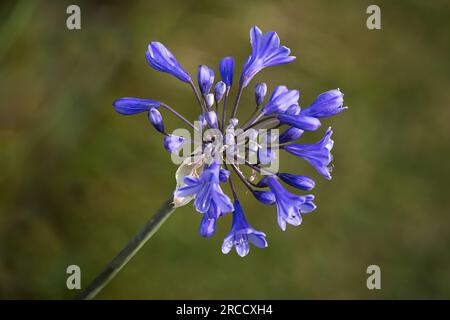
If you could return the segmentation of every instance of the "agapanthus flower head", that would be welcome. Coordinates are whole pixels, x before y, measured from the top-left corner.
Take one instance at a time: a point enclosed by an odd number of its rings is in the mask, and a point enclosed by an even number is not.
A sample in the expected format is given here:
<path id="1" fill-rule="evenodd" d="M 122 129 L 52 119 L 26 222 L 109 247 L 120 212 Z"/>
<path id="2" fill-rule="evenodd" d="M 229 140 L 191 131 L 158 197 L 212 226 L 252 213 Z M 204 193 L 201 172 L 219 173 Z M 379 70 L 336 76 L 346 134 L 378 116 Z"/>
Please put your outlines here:
<path id="1" fill-rule="evenodd" d="M 163 145 L 168 152 L 173 153 L 172 158 L 181 157 L 182 161 L 176 173 L 176 184 L 173 203 L 176 208 L 192 201 L 195 210 L 201 214 L 199 232 L 202 237 L 214 236 L 218 222 L 222 221 L 221 217 L 232 212 L 233 220 L 230 232 L 223 241 L 222 252 L 227 253 L 235 248 L 238 255 L 243 256 L 249 254 L 250 244 L 262 248 L 267 247 L 266 235 L 250 226 L 243 211 L 235 186 L 235 181 L 240 181 L 255 199 L 265 205 L 276 206 L 278 226 L 284 231 L 288 223 L 295 226 L 301 225 L 303 215 L 316 209 L 313 194 L 297 195 L 287 190 L 282 184 L 301 190 L 312 190 L 316 183 L 308 176 L 286 172 L 277 172 L 276 165 L 285 151 L 304 159 L 326 178 L 330 179 L 333 141 L 331 127 L 327 130 L 323 139 L 313 144 L 296 144 L 305 132 L 317 130 L 322 126 L 319 118 L 335 115 L 346 109 L 343 105 L 343 94 L 338 90 L 331 90 L 319 95 L 311 105 L 303 109 L 299 105 L 300 92 L 280 84 L 266 100 L 267 86 L 264 82 L 256 84 L 254 92 L 256 107 L 248 119 L 239 120 L 237 110 L 243 90 L 259 71 L 267 67 L 289 63 L 295 59 L 288 48 L 280 45 L 280 40 L 275 32 L 262 33 L 256 26 L 250 30 L 252 51 L 244 65 L 232 112 L 228 118 L 227 103 L 233 82 L 235 63 L 233 57 L 224 57 L 219 64 L 220 81 L 216 83 L 212 93 L 215 71 L 205 65 L 198 66 L 198 87 L 165 46 L 158 42 L 151 42 L 146 53 L 147 62 L 156 70 L 168 73 L 189 84 L 199 105 L 199 114 L 184 116 L 164 102 L 157 100 L 125 97 L 114 101 L 113 106 L 118 113 L 125 115 L 146 113 L 149 121 L 164 136 Z M 164 112 L 170 112 L 195 132 L 193 140 L 184 133 L 167 132 L 163 122 Z M 226 185 L 231 192 L 231 199 L 226 192 Z M 192 123 L 191 119 L 199 120 Z"/>
<path id="2" fill-rule="evenodd" d="M 148 45 L 148 49 L 146 52 L 146 58 L 149 65 L 155 69 L 162 72 L 168 73 L 176 77 L 180 80 L 184 82 L 191 82 L 192 80 L 190 75 L 183 69 L 174 56 L 164 45 L 159 42 L 152 42 Z"/>
<path id="3" fill-rule="evenodd" d="M 251 80 L 258 72 L 267 67 L 286 64 L 294 61 L 296 57 L 290 55 L 290 49 L 284 46 L 280 46 L 280 40 L 276 32 L 268 32 L 264 34 L 262 32 L 256 25 L 250 31 L 250 40 L 252 48 L 252 54 L 247 59 L 244 65 L 240 80 L 241 86 L 246 87 Z"/>

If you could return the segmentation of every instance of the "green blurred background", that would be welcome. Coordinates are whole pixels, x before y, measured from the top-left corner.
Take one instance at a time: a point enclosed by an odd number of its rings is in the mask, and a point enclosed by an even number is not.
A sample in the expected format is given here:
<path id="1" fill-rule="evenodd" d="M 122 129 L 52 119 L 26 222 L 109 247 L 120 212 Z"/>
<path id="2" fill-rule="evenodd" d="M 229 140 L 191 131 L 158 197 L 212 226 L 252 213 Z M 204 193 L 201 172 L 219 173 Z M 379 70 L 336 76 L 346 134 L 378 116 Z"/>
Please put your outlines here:
<path id="1" fill-rule="evenodd" d="M 171 76 L 157 72 L 147 66 L 144 55 L 148 41 L 162 41 L 194 77 L 199 63 L 217 68 L 219 60 L 226 55 L 234 55 L 239 70 L 250 51 L 249 28 L 256 24 L 264 31 L 276 31 L 298 59 L 293 64 L 263 70 L 251 84 L 265 80 L 272 90 L 277 83 L 301 90 L 301 105 L 308 105 L 320 92 L 339 87 L 350 110 L 324 122 L 321 132 L 310 134 L 304 141 L 318 140 L 328 125 L 334 126 L 334 179 L 328 183 L 303 161 L 285 154 L 282 169 L 312 176 L 317 182 L 315 192 L 318 210 L 304 218 L 302 226 L 281 232 L 276 223 L 276 208 L 263 206 L 247 195 L 241 199 L 250 224 L 268 234 L 269 247 L 263 250 L 253 248 L 246 258 L 220 253 L 221 244 L 230 227 L 231 216 L 222 218 L 215 237 L 203 240 L 197 232 L 201 216 L 190 205 L 177 210 L 156 235 L 98 297 L 105 298 L 169 299 L 269 298 L 276 299 L 339 298 L 450 298 L 450 201 L 449 192 L 450 120 L 449 1 L 376 2 L 381 7 L 382 31 L 366 29 L 366 9 L 373 1 L 177 1 L 76 1 L 82 11 L 82 31 L 69 31 L 66 27 L 66 7 L 75 1 L 2 1 L 0 19 L 0 298 L 71 298 L 77 293 L 66 288 L 66 266 L 73 264 L 81 266 L 84 287 L 127 242 L 174 189 L 176 168 L 162 145 L 162 140 L 143 116 L 123 117 L 115 113 L 110 103 L 119 96 L 146 97 L 165 101 L 193 120 L 199 111 L 189 87 Z M 370 291 L 366 286 L 366 267 L 374 263 L 382 267 L 382 289 Z M 253 91 L 245 91 L 240 109 L 241 118 L 253 110 Z M 181 123 L 170 116 L 164 118 L 167 128 L 176 129 Z"/>

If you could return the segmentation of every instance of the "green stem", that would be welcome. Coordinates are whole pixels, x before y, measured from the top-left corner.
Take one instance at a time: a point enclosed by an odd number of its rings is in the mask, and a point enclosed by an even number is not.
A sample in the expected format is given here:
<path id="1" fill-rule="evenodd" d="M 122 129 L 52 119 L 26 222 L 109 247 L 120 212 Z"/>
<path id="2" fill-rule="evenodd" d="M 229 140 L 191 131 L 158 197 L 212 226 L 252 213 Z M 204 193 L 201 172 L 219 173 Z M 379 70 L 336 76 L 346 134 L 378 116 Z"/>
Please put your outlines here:
<path id="1" fill-rule="evenodd" d="M 167 200 L 163 204 L 145 224 L 141 229 L 127 244 L 110 262 L 92 282 L 76 297 L 76 299 L 83 300 L 93 299 L 121 270 L 133 257 L 141 248 L 156 232 L 159 228 L 166 220 L 175 209 L 173 205 L 173 198 L 172 196 Z"/>

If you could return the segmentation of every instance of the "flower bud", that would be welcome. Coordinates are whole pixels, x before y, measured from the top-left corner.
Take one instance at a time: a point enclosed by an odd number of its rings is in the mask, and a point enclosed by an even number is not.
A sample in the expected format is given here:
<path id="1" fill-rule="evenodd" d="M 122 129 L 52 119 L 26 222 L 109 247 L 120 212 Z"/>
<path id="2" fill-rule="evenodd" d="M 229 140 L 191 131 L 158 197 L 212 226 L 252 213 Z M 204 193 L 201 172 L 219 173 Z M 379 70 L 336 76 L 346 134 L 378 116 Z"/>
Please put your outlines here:
<path id="1" fill-rule="evenodd" d="M 226 91 L 226 85 L 223 81 L 219 81 L 215 86 L 215 88 L 214 97 L 217 102 L 220 102 L 222 99 Z"/>
<path id="2" fill-rule="evenodd" d="M 258 83 L 255 87 L 255 99 L 257 107 L 258 107 L 263 104 L 265 96 L 266 96 L 267 92 L 267 85 L 264 83 Z"/>
<path id="3" fill-rule="evenodd" d="M 164 133 L 164 127 L 162 117 L 159 111 L 155 108 L 151 108 L 148 114 L 148 118 L 157 131 Z"/>

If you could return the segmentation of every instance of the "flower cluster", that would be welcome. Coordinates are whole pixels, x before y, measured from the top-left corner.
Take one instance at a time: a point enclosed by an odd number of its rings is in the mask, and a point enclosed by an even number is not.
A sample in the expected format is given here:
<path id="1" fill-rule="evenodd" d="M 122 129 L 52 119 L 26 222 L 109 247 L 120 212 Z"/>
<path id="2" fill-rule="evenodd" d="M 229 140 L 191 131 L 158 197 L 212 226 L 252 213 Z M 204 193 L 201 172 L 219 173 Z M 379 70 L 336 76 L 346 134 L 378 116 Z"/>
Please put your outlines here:
<path id="1" fill-rule="evenodd" d="M 223 240 L 222 253 L 228 253 L 234 247 L 239 256 L 246 256 L 249 251 L 249 243 L 261 248 L 267 246 L 266 235 L 252 227 L 246 219 L 230 174 L 231 169 L 257 200 L 266 205 L 276 205 L 278 226 L 285 231 L 287 223 L 296 226 L 301 225 L 302 215 L 317 209 L 312 194 L 297 195 L 288 191 L 282 183 L 300 190 L 308 191 L 314 188 L 315 182 L 307 176 L 273 171 L 269 166 L 276 160 L 278 152 L 283 150 L 306 160 L 326 179 L 331 179 L 331 168 L 333 140 L 331 140 L 332 130 L 328 128 L 323 138 L 315 144 L 300 144 L 295 142 L 307 131 L 316 131 L 321 125 L 321 118 L 335 115 L 346 109 L 343 105 L 343 93 L 338 89 L 330 90 L 319 95 L 312 104 L 303 109 L 299 105 L 300 92 L 281 85 L 275 88 L 265 103 L 268 86 L 264 83 L 257 83 L 254 91 L 256 107 L 250 117 L 240 125 L 236 115 L 243 90 L 257 73 L 267 67 L 288 64 L 296 59 L 290 55 L 290 49 L 280 45 L 280 39 L 275 32 L 264 33 L 256 26 L 249 31 L 252 52 L 243 65 L 231 114 L 228 116 L 227 107 L 234 76 L 235 63 L 233 57 L 226 57 L 221 60 L 218 68 L 221 80 L 215 83 L 216 76 L 213 69 L 205 65 L 199 65 L 197 79 L 198 89 L 190 75 L 164 45 L 158 42 L 151 42 L 146 53 L 147 62 L 152 68 L 172 75 L 191 86 L 201 110 L 200 114 L 194 123 L 163 102 L 154 100 L 137 98 L 122 98 L 114 101 L 113 106 L 119 114 L 129 115 L 147 112 L 148 119 L 155 129 L 164 135 L 164 146 L 170 153 L 177 153 L 187 144 L 196 143 L 177 135 L 169 134 L 163 125 L 162 109 L 173 114 L 195 131 L 216 130 L 220 135 L 205 134 L 193 153 L 183 154 L 184 160 L 177 172 L 177 185 L 174 195 L 174 206 L 186 205 L 192 200 L 195 208 L 202 216 L 200 227 L 200 236 L 209 237 L 215 233 L 217 221 L 226 214 L 231 212 L 233 216 L 231 231 Z M 253 145 L 248 137 L 264 129 L 263 140 L 270 147 L 262 148 L 260 144 Z M 222 186 L 228 182 L 233 200 L 223 191 Z M 247 161 L 249 153 L 256 153 L 256 161 Z M 244 149 L 244 157 L 238 150 Z"/>

